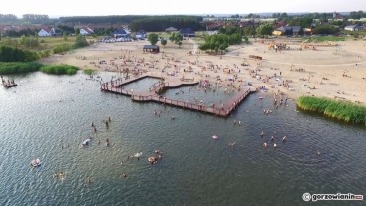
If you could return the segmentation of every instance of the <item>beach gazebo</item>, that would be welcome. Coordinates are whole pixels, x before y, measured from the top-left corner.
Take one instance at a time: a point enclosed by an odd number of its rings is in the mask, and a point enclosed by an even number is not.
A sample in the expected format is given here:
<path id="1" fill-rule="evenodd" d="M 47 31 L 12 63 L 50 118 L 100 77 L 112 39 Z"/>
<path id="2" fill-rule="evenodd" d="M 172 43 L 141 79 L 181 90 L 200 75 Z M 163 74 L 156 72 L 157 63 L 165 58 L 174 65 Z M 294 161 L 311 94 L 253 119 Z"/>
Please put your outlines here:
<path id="1" fill-rule="evenodd" d="M 172 27 L 168 27 L 170 28 L 165 29 L 165 32 L 170 33 L 177 32 L 178 30 L 179 29 Z"/>
<path id="2" fill-rule="evenodd" d="M 145 52 L 155 53 L 159 53 L 160 51 L 160 50 L 159 46 L 155 45 L 144 45 L 143 50 Z"/>

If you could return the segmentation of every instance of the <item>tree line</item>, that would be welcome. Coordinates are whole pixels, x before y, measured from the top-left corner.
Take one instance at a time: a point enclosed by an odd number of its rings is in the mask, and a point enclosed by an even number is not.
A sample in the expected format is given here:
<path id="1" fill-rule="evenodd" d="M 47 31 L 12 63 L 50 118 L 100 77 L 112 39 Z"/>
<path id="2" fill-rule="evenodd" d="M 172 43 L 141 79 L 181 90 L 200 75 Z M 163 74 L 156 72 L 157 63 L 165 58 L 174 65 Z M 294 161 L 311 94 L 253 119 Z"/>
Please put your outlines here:
<path id="1" fill-rule="evenodd" d="M 3 36 L 14 37 L 21 37 L 23 35 L 27 36 L 34 35 L 39 31 L 36 29 L 24 28 L 26 29 L 18 30 L 20 31 L 12 30 L 8 30 L 4 32 L 6 33 L 3 33 Z"/>
<path id="2" fill-rule="evenodd" d="M 122 15 L 100 16 L 85 16 L 63 17 L 51 19 L 48 15 L 42 14 L 24 14 L 20 20 L 13 14 L 0 14 L 0 23 L 5 23 L 16 22 L 23 23 L 21 22 L 39 23 L 43 24 L 50 23 L 60 23 L 69 24 L 69 23 L 73 25 L 78 24 L 103 24 L 107 23 L 112 24 L 116 24 L 120 23 L 129 24 L 134 21 L 149 18 L 156 18 L 165 17 L 169 18 L 180 17 L 180 15 L 162 16 L 135 15 Z M 315 19 L 329 19 L 333 18 L 333 13 L 318 13 L 318 12 L 302 14 L 294 14 L 290 15 L 285 12 L 281 13 L 273 13 L 271 17 L 282 20 L 293 17 L 307 17 Z M 361 10 L 359 11 L 353 11 L 345 15 L 347 19 L 348 18 L 355 19 L 366 18 L 366 14 Z M 232 14 L 231 18 L 260 18 L 260 14 L 251 13 L 245 16 L 233 15 Z M 203 17 L 198 16 L 195 18 L 199 18 L 199 21 L 201 21 Z M 214 17 L 213 15 L 210 17 Z"/>
<path id="3" fill-rule="evenodd" d="M 183 28 L 190 28 L 193 30 L 204 30 L 204 29 L 203 25 L 199 22 L 203 21 L 201 17 L 191 16 L 151 16 L 153 17 L 148 17 L 143 19 L 135 20 L 129 25 L 129 28 L 133 31 L 144 30 L 148 32 L 159 32 L 163 31 L 167 28 L 170 27 L 174 27 L 178 29 Z"/>
<path id="4" fill-rule="evenodd" d="M 71 23 L 72 24 L 103 24 L 107 23 L 112 24 L 119 24 L 123 23 L 128 24 L 135 20 L 142 19 L 147 17 L 149 16 L 143 15 L 113 15 L 109 16 L 84 16 L 64 17 L 60 17 L 59 19 L 61 23 L 67 24 Z"/>
<path id="5" fill-rule="evenodd" d="M 10 22 L 17 21 L 17 17 L 13 14 L 0 14 L 0 22 L 5 22 L 3 23 L 7 22 Z"/>
<path id="6" fill-rule="evenodd" d="M 40 14 L 23 14 L 23 20 L 48 20 L 49 18 L 49 16 L 48 15 Z"/>
<path id="7" fill-rule="evenodd" d="M 349 17 L 349 18 L 354 19 L 366 18 L 366 13 L 364 13 L 364 12 L 360 10 L 361 11 L 356 11 L 358 12 L 354 11 L 350 12 Z"/>

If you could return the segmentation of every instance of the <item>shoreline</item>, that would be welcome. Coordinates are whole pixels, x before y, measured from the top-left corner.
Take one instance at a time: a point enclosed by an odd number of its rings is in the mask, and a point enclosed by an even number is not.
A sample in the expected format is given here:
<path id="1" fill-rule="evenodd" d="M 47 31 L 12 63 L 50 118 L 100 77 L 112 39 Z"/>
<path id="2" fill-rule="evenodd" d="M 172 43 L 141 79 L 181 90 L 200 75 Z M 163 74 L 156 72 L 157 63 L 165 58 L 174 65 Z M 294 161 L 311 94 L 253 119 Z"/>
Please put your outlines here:
<path id="1" fill-rule="evenodd" d="M 101 43 L 73 51 L 63 55 L 56 55 L 37 61 L 44 64 L 66 64 L 76 66 L 82 69 L 91 69 L 99 71 L 107 71 L 120 73 L 127 70 L 131 73 L 150 73 L 164 77 L 173 76 L 181 78 L 195 78 L 199 80 L 206 80 L 226 87 L 237 86 L 250 83 L 254 87 L 266 86 L 269 92 L 283 92 L 290 98 L 295 100 L 304 95 L 342 99 L 366 105 L 366 96 L 361 92 L 366 90 L 366 57 L 365 44 L 360 44 L 363 40 L 338 42 L 337 45 L 320 46 L 316 48 L 300 50 L 303 46 L 297 41 L 290 41 L 286 38 L 272 39 L 277 43 L 283 42 L 288 43 L 288 49 L 280 51 L 269 49 L 269 43 L 254 42 L 250 45 L 237 45 L 231 46 L 226 54 L 213 56 L 200 53 L 194 40 L 184 40 L 181 47 L 171 42 L 164 47 L 158 44 L 161 48 L 161 53 L 157 54 L 143 53 L 142 46 L 150 43 L 146 41 L 141 41 L 114 43 Z M 249 54 L 263 57 L 263 61 L 249 59 Z M 86 58 L 77 58 L 81 56 Z"/>

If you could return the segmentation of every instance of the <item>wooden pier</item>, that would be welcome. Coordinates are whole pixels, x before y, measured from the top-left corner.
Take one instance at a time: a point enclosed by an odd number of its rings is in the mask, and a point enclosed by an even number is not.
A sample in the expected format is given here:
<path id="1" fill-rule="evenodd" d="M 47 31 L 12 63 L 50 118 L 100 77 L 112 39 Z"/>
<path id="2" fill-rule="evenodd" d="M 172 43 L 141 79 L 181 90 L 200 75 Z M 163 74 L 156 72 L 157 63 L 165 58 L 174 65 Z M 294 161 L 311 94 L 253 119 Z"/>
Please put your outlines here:
<path id="1" fill-rule="evenodd" d="M 178 100 L 171 99 L 164 97 L 158 94 L 166 89 L 171 88 L 183 86 L 193 85 L 197 85 L 199 82 L 184 82 L 177 80 L 173 82 L 161 80 L 150 87 L 149 91 L 143 92 L 128 90 L 124 89 L 123 86 L 136 81 L 143 79 L 147 77 L 157 78 L 162 79 L 154 76 L 147 75 L 143 75 L 138 77 L 132 78 L 125 81 L 118 79 L 107 83 L 101 84 L 101 90 L 104 91 L 118 94 L 130 96 L 133 101 L 137 101 L 141 102 L 148 101 L 153 101 L 161 103 L 165 105 L 170 105 L 182 108 L 206 113 L 211 114 L 222 117 L 226 117 L 234 110 L 235 110 L 242 100 L 246 98 L 252 91 L 249 87 L 243 88 L 231 98 L 226 102 L 222 105 L 216 106 L 210 106 Z"/>
<path id="2" fill-rule="evenodd" d="M 17 86 L 17 85 L 14 81 L 14 80 L 9 81 L 11 80 L 9 80 L 7 81 L 2 78 L 1 77 L 2 84 L 5 88 L 9 88 Z"/>

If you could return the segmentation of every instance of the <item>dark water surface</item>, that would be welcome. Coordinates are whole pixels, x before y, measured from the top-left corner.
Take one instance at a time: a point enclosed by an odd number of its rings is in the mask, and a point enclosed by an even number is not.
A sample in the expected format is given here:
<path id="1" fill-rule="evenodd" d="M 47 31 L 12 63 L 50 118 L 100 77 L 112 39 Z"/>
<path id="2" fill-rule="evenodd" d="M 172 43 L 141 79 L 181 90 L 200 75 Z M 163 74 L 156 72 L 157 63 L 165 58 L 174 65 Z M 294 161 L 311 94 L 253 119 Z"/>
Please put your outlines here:
<path id="1" fill-rule="evenodd" d="M 365 195 L 366 187 L 366 130 L 364 126 L 354 126 L 337 123 L 318 116 L 311 115 L 296 111 L 294 102 L 290 101 L 276 110 L 267 95 L 263 93 L 256 93 L 247 98 L 232 115 L 227 119 L 154 103 L 140 103 L 132 102 L 129 97 L 101 92 L 97 81 L 86 80 L 86 75 L 80 74 L 73 76 L 52 76 L 39 73 L 13 77 L 20 86 L 10 89 L 0 88 L 0 205 L 290 205 L 361 205 L 366 202 L 344 201 L 323 201 L 315 203 L 302 201 L 302 193 L 352 193 Z M 166 91 L 164 95 L 183 100 L 204 100 L 208 105 L 229 99 L 231 94 L 222 93 L 224 88 L 219 88 L 215 93 L 211 91 L 204 92 L 195 88 L 183 87 Z M 152 166 L 146 161 L 158 147 L 164 153 L 162 160 Z M 157 80 L 147 79 L 134 84 L 135 89 L 147 88 Z M 273 134 L 278 145 L 277 149 L 261 147 L 264 142 L 271 143 L 270 139 Z M 94 138 L 88 148 L 79 148 L 79 144 L 88 137 Z M 30 167 L 30 160 L 40 158 L 43 164 L 37 168 Z M 144 152 L 139 160 L 126 158 L 138 152 Z M 103 122 L 109 115 L 112 120 L 108 130 Z M 62 179 L 52 175 L 62 171 L 66 176 Z M 270 115 L 263 114 L 263 109 L 274 109 Z M 241 120 L 242 126 L 234 125 L 232 120 Z M 106 147 L 104 143 L 108 137 L 112 146 Z M 99 132 L 94 133 L 91 126 L 92 121 Z M 211 135 L 218 135 L 221 139 L 214 141 Z M 162 113 L 160 117 L 154 115 L 155 110 Z M 110 74 L 103 74 L 104 79 L 110 79 Z M 284 143 L 281 140 L 286 134 L 288 141 Z M 234 148 L 227 147 L 231 142 L 235 142 Z M 123 172 L 128 174 L 127 178 L 120 176 Z M 88 178 L 94 181 L 90 184 L 86 182 Z M 259 136 L 263 130 L 264 138 Z M 260 101 L 259 96 L 266 97 Z M 170 120 L 173 115 L 176 119 Z"/>

